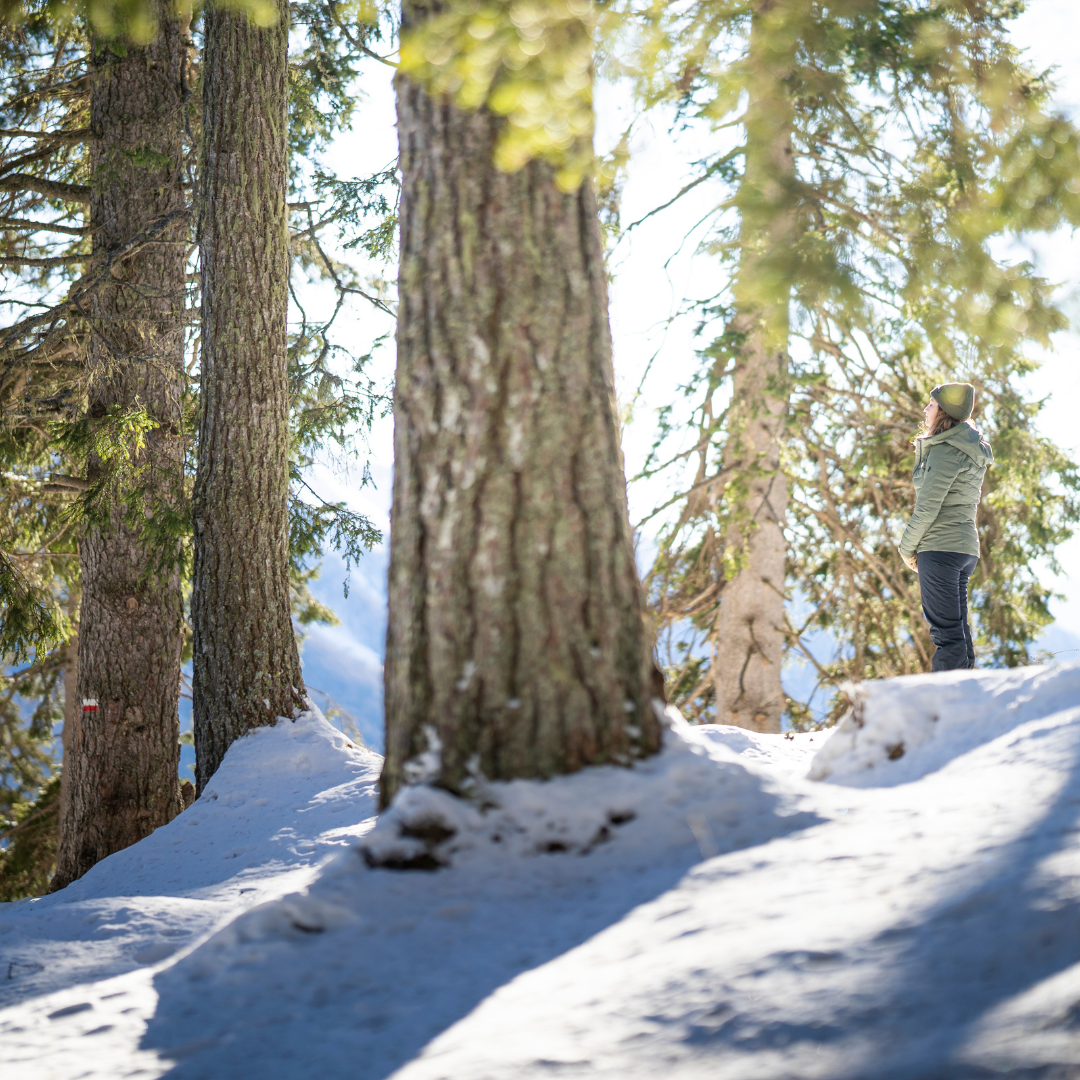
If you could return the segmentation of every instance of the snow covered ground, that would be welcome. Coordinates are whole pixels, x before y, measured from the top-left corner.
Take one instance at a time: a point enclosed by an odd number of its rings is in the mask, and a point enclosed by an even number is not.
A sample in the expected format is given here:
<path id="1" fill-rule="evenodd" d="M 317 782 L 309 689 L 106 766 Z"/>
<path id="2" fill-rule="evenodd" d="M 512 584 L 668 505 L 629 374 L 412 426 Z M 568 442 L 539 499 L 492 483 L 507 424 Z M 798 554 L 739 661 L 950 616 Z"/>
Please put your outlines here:
<path id="1" fill-rule="evenodd" d="M 859 687 L 854 712 L 830 735 L 758 736 L 734 728 L 689 728 L 671 713 L 663 753 L 631 770 L 606 767 L 544 783 L 484 784 L 471 804 L 415 787 L 372 827 L 378 756 L 354 747 L 315 713 L 237 742 L 205 796 L 178 819 L 56 896 L 0 907 L 0 1074 L 6 1080 L 124 1077 L 448 1080 L 549 1077 L 806 1078 L 1080 1077 L 1080 664 L 1009 671 L 912 677 Z M 438 866 L 432 871 L 372 867 L 386 861 Z"/>

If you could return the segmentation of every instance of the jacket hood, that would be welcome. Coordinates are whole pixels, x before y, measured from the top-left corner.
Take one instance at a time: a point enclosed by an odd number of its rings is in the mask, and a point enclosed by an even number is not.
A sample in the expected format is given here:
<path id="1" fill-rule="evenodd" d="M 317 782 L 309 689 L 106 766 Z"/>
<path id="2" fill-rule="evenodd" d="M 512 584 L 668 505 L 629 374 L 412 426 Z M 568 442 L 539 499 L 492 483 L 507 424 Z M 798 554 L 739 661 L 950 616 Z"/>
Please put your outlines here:
<path id="1" fill-rule="evenodd" d="M 982 438 L 978 429 L 969 421 L 965 421 L 926 441 L 927 447 L 940 443 L 947 443 L 967 455 L 980 467 L 987 467 L 995 462 L 990 444 Z"/>

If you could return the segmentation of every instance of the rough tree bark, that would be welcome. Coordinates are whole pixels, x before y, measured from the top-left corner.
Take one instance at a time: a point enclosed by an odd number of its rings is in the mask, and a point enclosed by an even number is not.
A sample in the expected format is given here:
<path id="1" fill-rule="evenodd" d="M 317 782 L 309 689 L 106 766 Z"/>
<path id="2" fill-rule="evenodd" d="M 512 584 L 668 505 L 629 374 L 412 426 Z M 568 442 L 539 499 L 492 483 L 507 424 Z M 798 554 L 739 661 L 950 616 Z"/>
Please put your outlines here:
<path id="1" fill-rule="evenodd" d="M 739 196 L 742 254 L 734 289 L 737 313 L 732 326 L 743 337 L 736 362 L 724 465 L 732 472 L 723 497 L 732 519 L 724 535 L 724 584 L 718 618 L 714 659 L 717 722 L 765 732 L 780 732 L 785 698 L 780 684 L 785 628 L 785 539 L 783 533 L 789 486 L 780 461 L 788 398 L 789 277 L 783 265 L 794 236 L 794 216 L 791 206 L 795 175 L 792 145 L 793 113 L 787 79 L 790 64 L 788 35 L 770 33 L 769 18 L 782 18 L 786 0 L 760 0 L 753 14 L 749 55 L 752 77 L 745 121 L 746 141 L 745 175 Z"/>
<path id="2" fill-rule="evenodd" d="M 63 820 L 54 890 L 81 876 L 99 860 L 142 839 L 180 811 L 178 768 L 178 703 L 182 633 L 182 596 L 178 572 L 155 573 L 153 555 L 115 507 L 107 524 L 90 527 L 80 544 L 82 594 L 78 643 L 77 702 L 98 702 L 81 710 L 65 747 Z M 158 2 L 159 34 L 149 45 L 117 47 L 95 41 L 91 59 L 91 182 L 90 215 L 95 256 L 116 250 L 156 218 L 183 209 L 181 64 L 186 61 L 186 36 L 166 3 Z M 180 220 L 160 241 L 120 264 L 109 284 L 95 291 L 88 313 L 93 331 L 88 356 L 90 417 L 102 417 L 112 408 L 145 407 L 159 425 L 149 436 L 143 459 L 148 510 L 175 497 L 182 454 L 180 411 L 183 368 L 182 318 L 185 286 L 184 224 Z M 89 463 L 91 480 L 100 463 Z"/>
<path id="3" fill-rule="evenodd" d="M 386 669 L 386 758 L 380 786 L 383 806 L 408 778 L 406 764 L 435 740 L 441 745 L 440 785 L 461 792 L 477 771 L 489 778 L 544 777 L 603 762 L 627 763 L 659 748 L 659 723 L 650 702 L 657 691 L 634 559 L 616 422 L 605 275 L 594 197 L 588 183 L 571 195 L 557 189 L 552 167 L 536 161 L 512 176 L 491 164 L 500 122 L 486 111 L 464 112 L 402 78 L 397 85 L 402 178 L 397 377 L 394 402 L 395 452 Z M 404 21 L 422 12 L 406 2 Z"/>
<path id="4" fill-rule="evenodd" d="M 68 602 L 68 613 L 73 625 L 73 633 L 64 647 L 64 716 L 61 736 L 62 762 L 66 765 L 71 759 L 71 745 L 75 737 L 75 730 L 81 716 L 81 702 L 78 696 L 78 633 L 79 591 L 73 585 Z M 69 774 L 65 768 L 61 773 L 60 801 L 58 815 L 58 834 L 62 832 L 66 818 L 71 789 Z"/>
<path id="5" fill-rule="evenodd" d="M 233 741 L 251 729 L 293 715 L 305 698 L 290 613 L 288 566 L 288 428 L 286 315 L 289 266 L 286 197 L 287 144 L 286 111 L 288 4 L 279 0 L 277 24 L 258 29 L 242 13 L 210 5 L 206 13 L 203 64 L 203 136 L 201 162 L 200 229 L 202 305 L 201 413 L 194 507 L 194 579 L 191 609 L 194 634 L 193 686 L 197 789 L 201 792 Z"/>

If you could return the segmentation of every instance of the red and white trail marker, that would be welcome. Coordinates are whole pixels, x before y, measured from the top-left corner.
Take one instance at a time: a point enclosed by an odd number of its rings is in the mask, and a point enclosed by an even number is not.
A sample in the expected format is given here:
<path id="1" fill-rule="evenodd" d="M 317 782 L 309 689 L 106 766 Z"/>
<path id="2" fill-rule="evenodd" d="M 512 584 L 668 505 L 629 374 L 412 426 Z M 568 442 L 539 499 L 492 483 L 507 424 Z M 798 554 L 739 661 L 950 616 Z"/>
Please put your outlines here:
<path id="1" fill-rule="evenodd" d="M 98 711 L 98 699 L 88 698 L 83 700 L 82 709 L 83 713 Z"/>

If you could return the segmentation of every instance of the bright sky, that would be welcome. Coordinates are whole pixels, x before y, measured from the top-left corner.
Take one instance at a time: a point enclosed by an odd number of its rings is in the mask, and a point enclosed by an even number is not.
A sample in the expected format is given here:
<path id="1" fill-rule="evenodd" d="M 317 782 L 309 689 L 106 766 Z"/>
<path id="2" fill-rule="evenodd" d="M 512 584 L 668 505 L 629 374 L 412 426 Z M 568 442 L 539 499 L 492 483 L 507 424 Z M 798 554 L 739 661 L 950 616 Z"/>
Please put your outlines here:
<path id="1" fill-rule="evenodd" d="M 691 319 L 666 325 L 685 294 L 702 295 L 716 272 L 707 256 L 696 255 L 693 243 L 681 243 L 708 204 L 688 200 L 686 205 L 668 212 L 638 229 L 619 246 L 614 263 L 611 314 L 617 380 L 623 397 L 633 392 L 650 357 L 657 354 L 647 390 L 624 437 L 629 471 L 648 449 L 656 407 L 668 400 L 694 363 Z M 341 627 L 312 630 L 304 646 L 305 677 L 310 684 L 328 692 L 356 716 L 369 743 L 381 746 L 381 661 L 385 623 L 385 548 L 354 569 L 349 600 L 341 598 L 341 569 L 331 557 L 316 591 L 343 618 Z M 1061 107 L 1080 118 L 1080 77 L 1075 70 L 1075 44 L 1080 38 L 1080 5 L 1074 0 L 1029 0 L 1029 9 L 1016 24 L 1015 39 L 1039 68 L 1056 67 Z M 353 131 L 336 141 L 326 163 L 342 176 L 369 176 L 396 156 L 393 101 L 389 75 L 373 69 L 365 80 L 369 98 L 359 111 Z M 633 221 L 676 191 L 686 178 L 683 164 L 694 151 L 656 130 L 638 135 L 623 199 L 623 223 Z M 1080 457 L 1080 428 L 1074 416 L 1080 397 L 1080 335 L 1073 331 L 1059 336 L 1054 351 L 1044 356 L 1042 370 L 1030 381 L 1033 391 L 1050 397 L 1042 422 L 1042 433 Z M 373 472 L 379 489 L 357 492 L 353 480 L 320 469 L 318 485 L 323 497 L 347 499 L 355 508 L 364 510 L 385 528 L 389 508 L 392 428 L 388 419 L 379 423 L 372 434 Z M 1043 644 L 1052 651 L 1080 649 L 1080 536 L 1059 551 L 1064 573 L 1052 586 L 1066 597 L 1053 605 L 1057 621 Z M 1080 243 L 1066 234 L 1039 243 L 1034 253 L 1045 275 L 1067 288 L 1080 326 Z M 622 127 L 622 94 L 602 87 L 598 97 L 598 141 L 601 147 L 612 142 Z M 355 331 L 359 338 L 372 339 L 387 328 L 386 317 L 361 311 Z M 649 505 L 649 492 L 631 490 L 632 517 Z M 384 378 L 389 376 L 393 349 L 387 349 L 378 364 Z"/>

